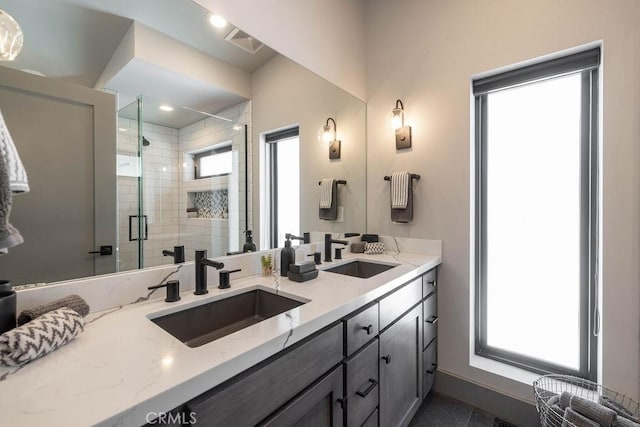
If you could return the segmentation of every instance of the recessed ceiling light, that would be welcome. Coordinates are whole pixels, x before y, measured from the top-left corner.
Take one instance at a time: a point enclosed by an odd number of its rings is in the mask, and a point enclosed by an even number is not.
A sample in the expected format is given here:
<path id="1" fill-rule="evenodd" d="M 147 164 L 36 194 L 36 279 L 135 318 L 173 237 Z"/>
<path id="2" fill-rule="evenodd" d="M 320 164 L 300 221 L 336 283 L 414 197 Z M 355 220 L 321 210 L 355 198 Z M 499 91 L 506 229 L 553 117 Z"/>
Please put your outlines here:
<path id="1" fill-rule="evenodd" d="M 122 132 L 126 132 L 128 130 L 125 128 L 120 127 L 118 130 Z"/>
<path id="2" fill-rule="evenodd" d="M 234 125 L 233 128 L 233 130 L 238 131 L 242 129 L 243 128 L 239 125 Z"/>
<path id="3" fill-rule="evenodd" d="M 211 25 L 217 28 L 223 28 L 227 26 L 227 21 L 222 16 L 212 13 L 211 12 L 208 16 L 208 20 Z"/>
<path id="4" fill-rule="evenodd" d="M 157 107 L 161 110 L 167 112 L 173 111 L 175 109 L 171 106 L 166 104 L 164 104 Z"/>

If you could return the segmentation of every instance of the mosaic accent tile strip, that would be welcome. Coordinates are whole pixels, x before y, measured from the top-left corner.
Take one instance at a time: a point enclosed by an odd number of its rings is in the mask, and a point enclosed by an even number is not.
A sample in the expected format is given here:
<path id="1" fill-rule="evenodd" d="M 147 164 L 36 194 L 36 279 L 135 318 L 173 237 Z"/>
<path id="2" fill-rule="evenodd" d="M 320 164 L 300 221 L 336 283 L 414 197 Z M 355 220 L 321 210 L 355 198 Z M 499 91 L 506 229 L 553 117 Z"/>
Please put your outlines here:
<path id="1" fill-rule="evenodd" d="M 219 219 L 228 217 L 228 190 L 214 190 L 216 191 L 194 192 L 194 205 L 198 210 L 198 218 L 208 218 Z"/>

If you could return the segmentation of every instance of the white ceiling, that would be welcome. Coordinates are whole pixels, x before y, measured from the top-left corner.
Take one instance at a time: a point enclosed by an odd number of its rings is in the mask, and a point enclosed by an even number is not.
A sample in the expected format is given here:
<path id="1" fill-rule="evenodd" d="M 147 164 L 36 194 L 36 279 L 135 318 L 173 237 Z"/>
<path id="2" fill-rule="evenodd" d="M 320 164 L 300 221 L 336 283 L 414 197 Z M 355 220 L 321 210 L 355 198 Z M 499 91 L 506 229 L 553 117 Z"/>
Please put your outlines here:
<path id="1" fill-rule="evenodd" d="M 92 87 L 111 57 L 132 22 L 130 19 L 83 8 L 69 4 L 59 5 L 57 1 L 27 0 L 0 0 L 0 7 L 15 18 L 21 27 L 24 35 L 24 46 L 15 61 L 1 64 L 13 68 L 34 70 L 51 77 L 58 78 L 81 85 Z"/>
<path id="2" fill-rule="evenodd" d="M 22 28 L 24 35 L 24 48 L 14 62 L 1 64 L 12 68 L 34 70 L 52 78 L 58 78 L 81 85 L 93 87 L 133 21 L 137 21 L 199 50 L 246 71 L 252 72 L 273 57 L 275 51 L 265 46 L 255 56 L 225 41 L 224 37 L 234 28 L 231 24 L 222 30 L 213 28 L 206 21 L 208 11 L 190 0 L 0 0 L 0 7 L 14 17 Z M 140 95 L 176 105 L 184 105 L 214 114 L 245 99 L 197 80 L 134 59 L 108 84 L 121 92 L 122 106 L 128 100 Z M 145 121 L 173 127 L 180 127 L 202 118 L 192 113 L 178 114 L 178 108 L 174 118 L 167 114 L 157 115 L 155 111 L 145 111 Z"/>
<path id="3" fill-rule="evenodd" d="M 125 106 L 136 100 L 136 96 L 127 94 L 143 93 L 148 95 L 143 97 L 143 121 L 179 129 L 204 118 L 201 114 L 186 110 L 179 107 L 186 106 L 200 111 L 213 112 L 218 112 L 247 100 L 245 98 L 195 79 L 182 75 L 139 59 L 135 57 L 109 81 L 108 88 L 117 88 L 120 93 L 119 106 Z M 174 111 L 168 113 L 158 109 L 159 104 L 169 104 L 174 107 Z M 145 76 L 144 80 L 139 78 Z"/>

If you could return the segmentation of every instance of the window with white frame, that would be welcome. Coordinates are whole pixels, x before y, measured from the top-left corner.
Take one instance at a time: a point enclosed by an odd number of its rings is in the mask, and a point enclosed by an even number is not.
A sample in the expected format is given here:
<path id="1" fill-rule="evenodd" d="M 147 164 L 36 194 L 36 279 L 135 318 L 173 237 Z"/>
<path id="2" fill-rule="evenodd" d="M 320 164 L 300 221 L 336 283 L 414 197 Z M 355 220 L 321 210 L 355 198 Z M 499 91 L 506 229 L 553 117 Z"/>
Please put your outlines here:
<path id="1" fill-rule="evenodd" d="M 565 373 L 592 379 L 596 378 L 597 291 L 598 205 L 598 77 L 601 49 L 596 48 L 523 67 L 472 81 L 475 101 L 475 327 L 475 354 L 540 373 Z"/>

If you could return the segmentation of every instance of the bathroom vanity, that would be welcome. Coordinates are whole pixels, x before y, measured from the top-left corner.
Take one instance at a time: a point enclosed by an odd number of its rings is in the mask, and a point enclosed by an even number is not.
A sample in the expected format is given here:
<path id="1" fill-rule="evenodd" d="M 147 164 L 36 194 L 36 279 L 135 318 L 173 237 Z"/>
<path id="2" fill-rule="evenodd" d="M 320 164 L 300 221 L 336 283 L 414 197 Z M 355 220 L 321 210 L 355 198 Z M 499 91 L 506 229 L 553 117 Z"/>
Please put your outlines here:
<path id="1" fill-rule="evenodd" d="M 384 296 L 333 323 L 299 343 L 288 348 L 237 376 L 191 400 L 173 411 L 181 419 L 193 418 L 208 426 L 249 425 L 340 425 L 361 426 L 383 426 L 406 425 L 432 387 L 436 368 L 436 267 L 406 283 Z"/>
<path id="2" fill-rule="evenodd" d="M 193 291 L 183 290 L 180 302 L 165 303 L 162 298 L 93 313 L 88 317 L 85 332 L 71 343 L 15 372 L 2 367 L 0 375 L 8 374 L 1 385 L 12 390 L 0 402 L 0 409 L 7 418 L 21 425 L 136 425 L 153 424 L 155 419 L 188 421 L 195 419 L 199 425 L 290 425 L 303 420 L 324 425 L 406 425 L 432 387 L 436 368 L 437 290 L 436 272 L 442 258 L 438 254 L 415 253 L 402 251 L 370 256 L 347 254 L 343 260 L 320 266 L 323 270 L 357 260 L 394 266 L 367 279 L 321 270 L 317 279 L 303 283 L 292 282 L 284 278 L 263 278 L 255 275 L 232 280 L 230 290 L 209 286 L 209 295 L 193 296 Z M 155 319 L 251 292 L 276 294 L 299 302 L 293 308 L 205 344 L 190 347 L 155 323 Z"/>

